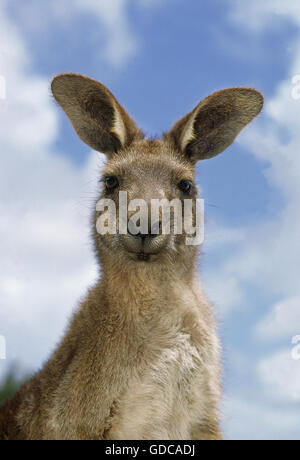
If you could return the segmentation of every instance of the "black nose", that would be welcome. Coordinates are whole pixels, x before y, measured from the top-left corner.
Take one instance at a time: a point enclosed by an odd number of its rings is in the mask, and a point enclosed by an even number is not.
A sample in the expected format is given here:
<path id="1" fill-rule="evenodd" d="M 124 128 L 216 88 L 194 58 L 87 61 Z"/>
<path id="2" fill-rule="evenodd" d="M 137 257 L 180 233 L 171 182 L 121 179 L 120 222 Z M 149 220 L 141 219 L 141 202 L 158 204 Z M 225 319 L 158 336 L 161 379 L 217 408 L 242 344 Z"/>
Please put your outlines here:
<path id="1" fill-rule="evenodd" d="M 144 239 L 149 238 L 154 238 L 162 234 L 162 226 L 161 221 L 156 221 L 153 225 L 149 224 L 148 228 L 146 233 L 141 231 L 140 231 L 139 227 L 141 226 L 136 226 L 136 224 L 130 220 L 129 219 L 128 226 L 128 232 L 130 235 Z"/>

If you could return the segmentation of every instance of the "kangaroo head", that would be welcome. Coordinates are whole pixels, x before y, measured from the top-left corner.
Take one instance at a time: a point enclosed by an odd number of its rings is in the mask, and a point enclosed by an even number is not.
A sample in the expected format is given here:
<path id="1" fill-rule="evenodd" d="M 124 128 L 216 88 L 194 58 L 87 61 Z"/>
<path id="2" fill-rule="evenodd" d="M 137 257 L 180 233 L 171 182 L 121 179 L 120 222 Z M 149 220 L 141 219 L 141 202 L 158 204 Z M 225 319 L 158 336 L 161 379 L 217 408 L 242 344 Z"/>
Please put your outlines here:
<path id="1" fill-rule="evenodd" d="M 196 222 L 195 209 L 197 189 L 194 179 L 194 172 L 197 161 L 208 159 L 218 155 L 231 145 L 241 130 L 260 113 L 263 105 L 263 96 L 254 89 L 244 88 L 227 89 L 213 94 L 198 104 L 195 109 L 183 118 L 167 133 L 160 139 L 148 140 L 107 88 L 100 83 L 80 75 L 64 74 L 56 77 L 52 84 L 53 95 L 67 115 L 80 138 L 92 148 L 106 154 L 108 160 L 102 175 L 102 189 L 100 198 L 106 207 L 105 220 L 117 223 L 116 231 L 99 232 L 95 230 L 95 238 L 96 248 L 101 258 L 111 258 L 112 252 L 121 263 L 148 263 L 165 258 L 174 260 L 184 252 L 190 258 L 196 250 L 192 245 L 186 246 L 186 230 L 183 224 L 181 233 L 174 233 L 174 209 L 169 210 L 170 232 L 163 231 L 162 226 L 165 208 L 159 205 L 159 212 L 151 214 L 151 204 L 165 201 L 184 204 L 188 198 L 192 203 L 192 221 Z M 104 207 L 99 206 L 95 215 L 95 229 L 98 218 L 104 215 Z M 144 211 L 147 211 L 146 229 L 141 223 Z M 125 214 L 121 209 L 127 203 Z M 183 219 L 182 209 L 179 218 Z M 112 202 L 115 206 L 109 207 Z"/>

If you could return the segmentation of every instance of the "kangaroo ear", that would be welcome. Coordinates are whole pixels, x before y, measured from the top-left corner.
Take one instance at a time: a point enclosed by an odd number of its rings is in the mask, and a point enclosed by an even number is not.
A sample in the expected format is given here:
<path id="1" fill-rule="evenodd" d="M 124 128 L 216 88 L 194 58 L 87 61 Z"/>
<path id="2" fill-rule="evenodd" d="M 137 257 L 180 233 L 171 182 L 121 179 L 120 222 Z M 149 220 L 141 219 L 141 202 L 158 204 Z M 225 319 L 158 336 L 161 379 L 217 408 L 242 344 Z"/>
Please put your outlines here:
<path id="1" fill-rule="evenodd" d="M 176 145 L 176 147 L 188 157 L 193 162 L 211 158 L 219 154 L 232 144 L 241 130 L 259 114 L 263 106 L 264 100 L 262 94 L 253 89 L 247 88 L 234 88 L 220 91 L 213 94 L 204 100 L 190 113 L 178 122 L 165 137 Z"/>
<path id="2" fill-rule="evenodd" d="M 105 86 L 98 82 L 81 75 L 71 74 L 62 74 L 54 78 L 51 86 L 52 92 L 56 100 L 68 116 L 74 128 L 81 139 L 92 148 L 96 150 L 107 154 L 111 154 L 128 145 L 137 137 L 143 138 L 143 135 L 124 109 Z"/>

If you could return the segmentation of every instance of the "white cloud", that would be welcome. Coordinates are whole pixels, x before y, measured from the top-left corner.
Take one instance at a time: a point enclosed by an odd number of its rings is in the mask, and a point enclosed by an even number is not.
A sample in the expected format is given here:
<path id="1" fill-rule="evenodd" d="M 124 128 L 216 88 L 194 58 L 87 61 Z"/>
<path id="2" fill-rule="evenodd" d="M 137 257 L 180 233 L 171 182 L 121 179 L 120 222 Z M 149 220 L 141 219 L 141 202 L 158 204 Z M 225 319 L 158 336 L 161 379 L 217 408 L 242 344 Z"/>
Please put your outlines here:
<path id="1" fill-rule="evenodd" d="M 99 42 L 99 52 L 112 65 L 117 68 L 122 67 L 131 58 L 138 54 L 140 49 L 141 37 L 137 36 L 134 30 L 134 24 L 129 21 L 129 7 L 150 8 L 161 6 L 163 0 L 115 0 L 111 1 L 103 0 L 76 0 L 72 3 L 72 7 L 75 14 L 79 12 L 86 12 L 98 19 L 102 27 L 104 27 L 106 32 L 106 42 L 104 50 L 100 50 L 103 45 Z M 55 9 L 58 2 L 55 2 Z M 67 2 L 71 0 L 62 0 Z M 67 9 L 67 15 L 70 9 Z"/>
<path id="2" fill-rule="evenodd" d="M 300 297 L 294 297 L 281 302 L 277 303 L 270 312 L 258 325 L 256 330 L 256 334 L 261 340 L 275 341 L 277 340 L 291 338 L 297 334 L 300 334 Z"/>
<path id="3" fill-rule="evenodd" d="M 73 28 L 83 24 L 83 15 L 88 17 L 90 26 L 78 31 L 78 34 L 85 34 L 85 41 L 87 34 L 94 58 L 105 62 L 117 70 L 121 69 L 133 58 L 138 55 L 141 48 L 141 37 L 136 33 L 134 23 L 130 21 L 130 8 L 138 8 L 146 13 L 151 8 L 161 6 L 162 0 L 65 0 L 48 0 L 41 5 L 40 0 L 29 0 L 23 3 L 18 0 L 9 0 L 10 5 L 13 5 L 22 24 L 29 33 L 33 34 L 35 40 L 40 39 L 41 35 L 47 40 L 54 33 L 55 29 L 63 29 L 65 33 L 72 34 Z"/>
<path id="4" fill-rule="evenodd" d="M 300 362 L 292 358 L 292 346 L 291 349 L 281 350 L 270 357 L 263 360 L 259 363 L 258 370 L 259 377 L 264 387 L 266 398 L 274 397 L 280 401 L 296 403 L 300 403 Z"/>
<path id="5" fill-rule="evenodd" d="M 243 305 L 244 299 L 244 293 L 237 276 L 234 276 L 230 273 L 226 273 L 226 271 L 222 271 L 222 274 L 218 273 L 208 273 L 204 274 L 204 283 L 205 289 L 218 312 L 221 318 L 222 317 L 234 309 L 238 309 Z"/>
<path id="6" fill-rule="evenodd" d="M 73 3 L 75 7 L 82 11 L 84 11 L 95 16 L 100 21 L 101 25 L 105 27 L 107 38 L 104 55 L 107 60 L 113 65 L 117 67 L 121 66 L 130 58 L 137 53 L 139 47 L 138 42 L 132 31 L 129 23 L 127 11 L 129 4 L 128 0 L 115 0 L 111 1 L 103 0 L 76 0 Z"/>
<path id="7" fill-rule="evenodd" d="M 285 0 L 283 3 L 282 0 L 266 0 L 262 1 L 258 0 L 253 0 L 247 3 L 242 0 L 231 0 L 232 6 L 230 14 L 231 20 L 238 24 L 255 30 L 262 31 L 264 26 L 269 25 L 274 25 L 274 22 L 282 20 L 282 17 L 300 23 L 300 12 L 298 0 Z"/>
<path id="8" fill-rule="evenodd" d="M 228 395 L 225 401 L 223 409 L 224 414 L 224 434 L 226 439 L 231 440 L 299 440 L 299 418 L 298 407 L 282 407 L 282 405 L 267 404 L 265 399 L 260 398 L 260 395 L 255 395 L 252 393 L 246 397 L 242 395 Z"/>

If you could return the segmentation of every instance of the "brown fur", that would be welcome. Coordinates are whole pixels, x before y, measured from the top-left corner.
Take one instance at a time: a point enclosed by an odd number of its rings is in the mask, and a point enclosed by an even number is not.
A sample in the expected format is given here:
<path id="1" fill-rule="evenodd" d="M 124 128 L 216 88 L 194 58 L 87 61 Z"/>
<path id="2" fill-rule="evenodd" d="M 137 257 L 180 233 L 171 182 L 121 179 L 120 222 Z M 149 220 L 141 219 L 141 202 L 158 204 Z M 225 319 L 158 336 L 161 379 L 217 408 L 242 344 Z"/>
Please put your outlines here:
<path id="1" fill-rule="evenodd" d="M 82 303 L 60 345 L 40 372 L 9 402 L 0 411 L 0 439 L 52 440 L 57 439 L 83 440 L 120 439 L 188 439 L 217 440 L 221 438 L 218 407 L 221 395 L 219 345 L 212 310 L 199 284 L 196 269 L 198 247 L 185 245 L 185 235 L 171 236 L 161 234 L 143 241 L 133 236 L 110 235 L 100 236 L 95 229 L 99 213 L 95 211 L 94 236 L 95 249 L 102 267 L 102 277 Z M 178 187 L 180 180 L 193 180 L 195 161 L 216 155 L 230 145 L 240 130 L 258 114 L 262 106 L 262 97 L 256 90 L 237 88 L 216 93 L 201 103 L 160 140 L 147 141 L 111 93 L 101 84 L 82 76 L 69 74 L 55 77 L 52 86 L 53 94 L 67 114 L 80 137 L 91 146 L 106 153 L 109 159 L 103 174 L 118 177 L 119 189 L 128 191 L 129 199 L 142 198 L 149 202 L 153 198 L 186 198 Z M 109 197 L 118 202 L 117 189 L 108 193 L 104 186 L 100 197 Z M 194 200 L 198 194 L 194 186 L 189 196 Z M 142 250 L 146 258 L 139 258 Z"/>

